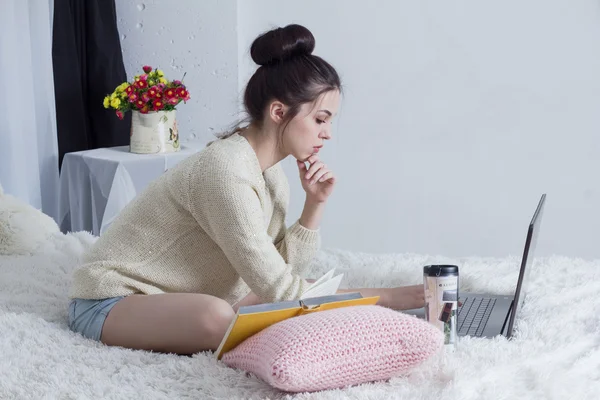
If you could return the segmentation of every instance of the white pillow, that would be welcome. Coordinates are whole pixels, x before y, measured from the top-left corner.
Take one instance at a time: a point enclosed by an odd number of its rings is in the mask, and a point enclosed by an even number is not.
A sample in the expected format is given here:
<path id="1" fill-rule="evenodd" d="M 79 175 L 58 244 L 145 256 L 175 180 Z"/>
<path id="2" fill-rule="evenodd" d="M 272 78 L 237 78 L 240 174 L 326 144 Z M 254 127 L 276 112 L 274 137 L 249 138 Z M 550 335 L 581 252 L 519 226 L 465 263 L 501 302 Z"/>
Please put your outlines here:
<path id="1" fill-rule="evenodd" d="M 50 236 L 60 231 L 55 221 L 50 217 L 26 203 L 8 194 L 4 194 L 0 185 L 0 254 L 5 255 L 23 255 L 35 253 L 47 242 Z"/>

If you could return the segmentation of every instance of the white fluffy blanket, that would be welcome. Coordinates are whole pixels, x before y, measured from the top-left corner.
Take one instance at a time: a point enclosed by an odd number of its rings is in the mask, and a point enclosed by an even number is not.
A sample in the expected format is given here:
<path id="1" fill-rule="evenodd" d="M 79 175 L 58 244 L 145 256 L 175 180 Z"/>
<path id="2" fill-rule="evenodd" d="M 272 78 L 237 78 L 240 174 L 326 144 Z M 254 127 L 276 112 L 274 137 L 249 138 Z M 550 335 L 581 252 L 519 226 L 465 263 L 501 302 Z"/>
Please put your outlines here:
<path id="1" fill-rule="evenodd" d="M 456 353 L 439 363 L 423 365 L 409 375 L 382 382 L 326 392 L 291 395 L 278 392 L 255 378 L 215 362 L 209 353 L 186 357 L 107 347 L 70 332 L 67 327 L 67 297 L 71 274 L 82 252 L 96 239 L 85 232 L 67 235 L 55 233 L 32 255 L 0 256 L 0 399 L 128 399 L 132 398 L 157 399 L 430 399 L 595 399 L 600 397 L 600 263 L 556 257 L 538 260 L 533 268 L 527 301 L 517 327 L 518 331 L 514 341 L 462 338 Z M 370 255 L 331 250 L 320 253 L 314 263 L 313 277 L 334 267 L 346 274 L 344 286 L 387 286 L 420 283 L 422 265 L 437 262 L 453 262 L 461 266 L 462 290 L 486 290 L 496 293 L 509 293 L 516 281 L 518 259 L 451 259 L 413 255 Z"/>

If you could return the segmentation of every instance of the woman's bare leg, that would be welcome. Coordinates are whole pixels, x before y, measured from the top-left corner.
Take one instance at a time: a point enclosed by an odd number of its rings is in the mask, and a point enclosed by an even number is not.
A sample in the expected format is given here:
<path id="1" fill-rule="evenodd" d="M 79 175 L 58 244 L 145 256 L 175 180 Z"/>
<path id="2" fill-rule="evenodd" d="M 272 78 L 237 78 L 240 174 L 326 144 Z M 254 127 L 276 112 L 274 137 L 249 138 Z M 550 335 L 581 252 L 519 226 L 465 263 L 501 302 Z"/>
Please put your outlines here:
<path id="1" fill-rule="evenodd" d="M 397 310 L 406 310 L 420 308 L 425 305 L 424 292 L 423 285 L 416 285 L 412 286 L 408 286 L 392 288 L 372 288 L 340 289 L 336 293 L 360 292 L 363 297 L 370 297 L 379 296 L 380 298 L 377 304 Z M 252 292 L 232 307 L 236 313 L 240 306 L 254 305 L 264 303 L 258 296 Z M 315 280 L 306 280 L 311 283 Z"/>
<path id="2" fill-rule="evenodd" d="M 249 293 L 249 294 L 237 303 L 233 305 L 233 311 L 236 312 L 238 311 L 239 307 L 246 306 L 261 304 L 266 303 L 260 299 L 257 295 L 252 292 Z"/>
<path id="3" fill-rule="evenodd" d="M 232 307 L 226 302 L 216 297 L 202 294 L 182 294 L 134 295 L 126 297 L 115 305 L 108 314 L 102 332 L 101 341 L 108 345 L 170 353 L 185 354 L 191 354 L 207 350 L 216 350 L 220 343 L 234 315 Z"/>

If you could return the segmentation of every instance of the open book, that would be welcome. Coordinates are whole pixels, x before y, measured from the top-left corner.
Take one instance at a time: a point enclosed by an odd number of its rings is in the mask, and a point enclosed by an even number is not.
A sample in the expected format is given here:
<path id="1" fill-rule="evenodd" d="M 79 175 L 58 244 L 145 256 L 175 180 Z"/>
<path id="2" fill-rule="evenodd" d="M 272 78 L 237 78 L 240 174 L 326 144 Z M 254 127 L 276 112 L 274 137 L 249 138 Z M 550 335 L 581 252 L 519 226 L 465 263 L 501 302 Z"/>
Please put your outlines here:
<path id="1" fill-rule="evenodd" d="M 329 272 L 312 284 L 306 292 L 302 295 L 300 300 L 287 301 L 240 307 L 229 327 L 215 354 L 216 359 L 221 359 L 222 355 L 231 350 L 248 338 L 270 326 L 286 319 L 310 313 L 343 307 L 358 305 L 369 305 L 376 304 L 379 299 L 378 296 L 365 298 L 359 293 L 348 293 L 336 294 L 342 279 L 342 274 L 333 277 L 334 269 Z"/>
<path id="2" fill-rule="evenodd" d="M 333 276 L 335 270 L 333 268 L 312 284 L 309 288 L 301 297 L 301 299 L 313 298 L 316 297 L 334 295 L 338 290 L 342 280 L 344 274 L 340 274 L 334 277 Z"/>

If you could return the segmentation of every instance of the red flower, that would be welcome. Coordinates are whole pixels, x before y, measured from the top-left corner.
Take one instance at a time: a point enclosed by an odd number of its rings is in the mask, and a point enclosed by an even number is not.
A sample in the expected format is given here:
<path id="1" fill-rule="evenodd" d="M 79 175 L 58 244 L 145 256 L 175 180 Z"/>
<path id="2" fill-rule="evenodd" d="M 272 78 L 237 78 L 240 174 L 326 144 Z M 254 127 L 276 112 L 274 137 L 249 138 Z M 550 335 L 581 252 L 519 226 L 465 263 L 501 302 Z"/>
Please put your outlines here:
<path id="1" fill-rule="evenodd" d="M 163 83 L 160 83 L 157 85 L 160 89 L 163 89 L 167 86 Z"/>
<path id="2" fill-rule="evenodd" d="M 177 93 L 175 89 L 171 88 L 167 88 L 164 92 L 165 97 L 169 98 L 176 97 Z"/>
<path id="3" fill-rule="evenodd" d="M 173 84 L 178 85 L 182 85 L 182 82 L 178 80 L 174 80 L 173 83 Z"/>
<path id="4" fill-rule="evenodd" d="M 152 98 L 158 98 L 162 97 L 161 92 L 160 94 L 161 90 L 158 86 L 154 86 L 150 88 L 149 89 L 147 93 Z"/>
<path id="5" fill-rule="evenodd" d="M 146 102 L 150 101 L 151 97 L 147 92 L 144 92 L 142 95 L 142 99 L 145 103 Z"/>
<path id="6" fill-rule="evenodd" d="M 145 65 L 147 66 L 143 66 L 143 69 L 145 73 L 149 73 L 151 72 L 153 68 L 151 66 Z"/>
<path id="7" fill-rule="evenodd" d="M 116 112 L 117 117 L 121 120 L 124 118 L 124 115 L 122 111 L 118 110 Z"/>
<path id="8" fill-rule="evenodd" d="M 190 98 L 189 92 L 184 88 L 178 88 L 177 90 L 177 94 L 179 98 L 185 101 L 189 100 Z"/>
<path id="9" fill-rule="evenodd" d="M 131 93 L 129 96 L 129 101 L 132 103 L 137 101 L 138 99 L 138 95 L 135 93 Z"/>
<path id="10" fill-rule="evenodd" d="M 160 110 L 160 109 L 164 108 L 164 102 L 161 100 L 155 100 L 153 103 L 153 110 L 156 111 Z"/>
<path id="11" fill-rule="evenodd" d="M 135 82 L 136 87 L 141 88 L 139 89 L 146 88 L 148 86 L 147 81 L 144 79 L 140 79 Z"/>
<path id="12" fill-rule="evenodd" d="M 142 99 L 138 99 L 136 102 L 136 106 L 140 109 L 145 106 L 145 102 Z"/>
<path id="13" fill-rule="evenodd" d="M 147 114 L 149 112 L 149 108 L 148 105 L 144 105 L 140 110 L 141 113 L 143 114 Z"/>
<path id="14" fill-rule="evenodd" d="M 129 95 L 131 95 L 132 94 L 134 89 L 132 85 L 128 86 L 125 90 L 125 92 Z"/>
<path id="15" fill-rule="evenodd" d="M 176 97 L 172 97 L 167 99 L 168 103 L 172 105 L 177 105 L 180 101 L 180 99 Z"/>

